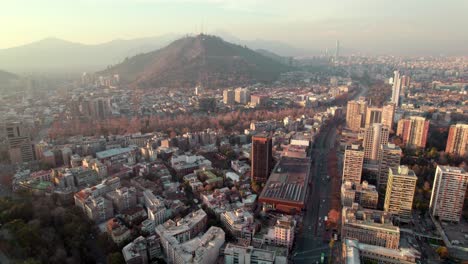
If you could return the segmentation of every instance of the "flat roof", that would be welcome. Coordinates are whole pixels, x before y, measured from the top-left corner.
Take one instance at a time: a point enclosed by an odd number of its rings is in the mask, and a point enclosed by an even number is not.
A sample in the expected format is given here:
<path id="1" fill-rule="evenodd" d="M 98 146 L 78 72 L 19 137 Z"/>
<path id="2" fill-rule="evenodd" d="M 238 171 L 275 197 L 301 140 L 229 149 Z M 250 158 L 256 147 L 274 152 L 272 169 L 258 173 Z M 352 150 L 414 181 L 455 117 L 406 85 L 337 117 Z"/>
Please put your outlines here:
<path id="1" fill-rule="evenodd" d="M 305 202 L 309 179 L 311 162 L 309 158 L 305 158 L 281 157 L 267 181 L 267 182 L 260 196 L 260 200 L 261 198 L 280 200 L 298 202 Z"/>
<path id="2" fill-rule="evenodd" d="M 126 147 L 128 148 L 119 148 L 111 149 L 99 152 L 96 153 L 96 157 L 99 159 L 109 158 L 110 157 L 126 153 L 130 152 L 134 149 Z"/>

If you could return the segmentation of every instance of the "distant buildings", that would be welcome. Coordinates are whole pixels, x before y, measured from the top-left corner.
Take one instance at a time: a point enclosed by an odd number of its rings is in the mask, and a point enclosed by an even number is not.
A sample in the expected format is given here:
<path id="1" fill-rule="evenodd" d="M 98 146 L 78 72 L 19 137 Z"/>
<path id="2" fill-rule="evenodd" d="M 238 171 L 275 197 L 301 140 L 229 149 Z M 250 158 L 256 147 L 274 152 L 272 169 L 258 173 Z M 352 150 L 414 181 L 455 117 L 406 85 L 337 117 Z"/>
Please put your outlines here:
<path id="1" fill-rule="evenodd" d="M 295 158 L 287 157 L 281 157 L 267 181 L 259 197 L 259 203 L 263 205 L 263 210 L 274 210 L 289 214 L 297 213 L 305 209 L 308 193 L 310 170 L 310 159 Z"/>
<path id="2" fill-rule="evenodd" d="M 357 184 L 349 181 L 345 181 L 342 185 L 341 190 L 341 197 L 342 205 L 350 207 L 355 203 L 359 203 L 358 204 L 365 208 L 373 209 L 377 208 L 378 197 L 378 193 L 374 185 L 370 185 L 367 181 L 363 181 L 362 184 Z"/>
<path id="3" fill-rule="evenodd" d="M 393 225 L 390 214 L 385 212 L 375 210 L 358 208 L 360 207 L 356 203 L 351 207 L 343 207 L 342 214 L 342 228 L 341 235 L 342 239 L 355 239 L 363 243 L 393 249 L 399 249 L 400 231 L 399 227 Z"/>
<path id="4" fill-rule="evenodd" d="M 400 103 L 400 97 L 402 86 L 402 80 L 400 76 L 400 72 L 398 71 L 394 71 L 393 84 L 392 91 L 392 95 L 391 102 L 395 104 L 396 107 L 399 107 Z"/>
<path id="5" fill-rule="evenodd" d="M 263 107 L 267 106 L 268 101 L 268 97 L 265 95 L 251 95 L 251 105 L 254 107 Z"/>
<path id="6" fill-rule="evenodd" d="M 8 148 L 9 158 L 10 156 L 10 162 L 14 164 L 33 161 L 35 158 L 33 148 L 30 137 L 29 132 L 24 124 L 20 122 L 12 122 L 5 125 Z"/>
<path id="7" fill-rule="evenodd" d="M 178 176 L 183 176 L 187 174 L 191 173 L 198 169 L 207 168 L 211 168 L 212 162 L 200 155 L 196 155 L 184 154 L 182 155 L 174 155 L 171 157 L 170 164 L 171 166 L 175 171 Z"/>
<path id="8" fill-rule="evenodd" d="M 235 89 L 235 102 L 243 105 L 248 104 L 246 103 L 250 102 L 250 91 L 246 88 L 240 88 L 240 87 Z"/>
<path id="9" fill-rule="evenodd" d="M 251 179 L 256 182 L 262 183 L 267 181 L 269 175 L 273 167 L 272 142 L 272 138 L 265 134 L 252 136 L 251 166 Z"/>
<path id="10" fill-rule="evenodd" d="M 363 167 L 364 155 L 364 148 L 360 145 L 355 144 L 346 147 L 344 158 L 344 164 L 343 169 L 342 182 L 348 181 L 356 184 L 360 184 Z"/>
<path id="11" fill-rule="evenodd" d="M 396 168 L 389 168 L 389 172 L 384 206 L 384 210 L 399 218 L 398 219 L 402 222 L 410 222 L 412 218 L 412 212 L 413 200 L 416 186 L 417 178 L 414 171 L 410 170 L 407 166 L 400 166 Z"/>
<path id="12" fill-rule="evenodd" d="M 230 89 L 227 89 L 223 91 L 223 103 L 226 105 L 234 105 L 235 101 L 235 93 L 234 91 Z"/>
<path id="13" fill-rule="evenodd" d="M 413 116 L 406 119 L 402 119 L 398 122 L 397 135 L 401 137 L 404 143 L 407 147 L 414 148 L 425 148 L 429 129 L 429 121 L 422 117 Z"/>
<path id="14" fill-rule="evenodd" d="M 458 124 L 450 126 L 448 137 L 448 138 L 446 146 L 446 152 L 451 154 L 455 154 L 461 156 L 468 154 L 468 124 Z"/>
<path id="15" fill-rule="evenodd" d="M 468 173 L 462 168 L 443 166 L 438 165 L 436 171 L 429 208 L 430 214 L 442 221 L 459 222 L 462 214 L 468 182 Z"/>
<path id="16" fill-rule="evenodd" d="M 389 128 L 379 123 L 374 123 L 365 130 L 363 143 L 364 151 L 364 163 L 377 163 L 380 158 L 380 146 L 388 144 L 389 134 Z"/>

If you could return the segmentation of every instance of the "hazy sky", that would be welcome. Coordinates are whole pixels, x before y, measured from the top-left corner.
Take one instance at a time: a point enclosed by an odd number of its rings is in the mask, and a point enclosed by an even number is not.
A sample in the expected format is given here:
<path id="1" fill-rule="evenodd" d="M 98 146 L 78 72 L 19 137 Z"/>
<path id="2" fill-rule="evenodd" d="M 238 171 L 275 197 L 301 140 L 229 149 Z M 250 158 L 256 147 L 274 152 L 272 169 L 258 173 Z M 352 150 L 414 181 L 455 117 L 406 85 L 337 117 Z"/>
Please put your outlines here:
<path id="1" fill-rule="evenodd" d="M 259 39 L 278 40 L 302 48 L 319 49 L 332 48 L 337 38 L 346 47 L 363 51 L 380 52 L 405 51 L 426 51 L 449 52 L 466 50 L 468 43 L 468 0 L 0 0 L 0 49 L 20 45 L 48 37 L 55 37 L 82 43 L 99 43 L 118 38 L 131 38 L 161 35 L 167 33 L 198 33 L 202 23 L 206 32 L 221 30 L 228 32 L 242 39 Z"/>

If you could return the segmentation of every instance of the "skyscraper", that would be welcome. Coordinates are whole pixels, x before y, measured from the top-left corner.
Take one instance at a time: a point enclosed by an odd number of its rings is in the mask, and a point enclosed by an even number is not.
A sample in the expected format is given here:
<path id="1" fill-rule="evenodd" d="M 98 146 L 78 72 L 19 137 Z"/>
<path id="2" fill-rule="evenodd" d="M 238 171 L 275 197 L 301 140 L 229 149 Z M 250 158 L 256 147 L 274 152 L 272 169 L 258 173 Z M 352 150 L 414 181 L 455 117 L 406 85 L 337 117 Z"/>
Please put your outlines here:
<path id="1" fill-rule="evenodd" d="M 393 123 L 395 111 L 395 104 L 391 103 L 387 103 L 389 104 L 384 105 L 382 109 L 382 114 L 381 123 L 389 128 L 390 131 L 393 131 Z"/>
<path id="2" fill-rule="evenodd" d="M 458 124 L 450 126 L 448 137 L 448 138 L 446 146 L 446 152 L 451 154 L 455 154 L 461 156 L 468 154 L 468 124 Z"/>
<path id="3" fill-rule="evenodd" d="M 365 123 L 365 119 L 367 108 L 367 102 L 363 100 L 361 100 L 355 101 L 353 100 L 348 102 L 347 106 L 346 121 L 346 125 L 350 130 L 355 131 L 359 131 L 361 127 L 363 127 Z"/>
<path id="4" fill-rule="evenodd" d="M 337 40 L 336 43 L 335 58 L 335 62 L 336 64 L 339 60 L 340 44 L 339 40 Z"/>
<path id="5" fill-rule="evenodd" d="M 397 135 L 401 137 L 404 143 L 407 147 L 414 148 L 424 148 L 426 144 L 429 127 L 429 120 L 426 120 L 424 117 L 412 116 L 410 118 L 402 119 L 398 122 Z"/>
<path id="6" fill-rule="evenodd" d="M 28 130 L 24 124 L 20 122 L 10 122 L 5 125 L 10 161 L 13 164 L 31 161 L 35 159 L 34 154 L 33 148 Z"/>
<path id="7" fill-rule="evenodd" d="M 395 104 L 396 107 L 400 106 L 399 105 L 400 96 L 402 84 L 402 80 L 400 76 L 400 72 L 398 71 L 394 71 L 393 85 L 392 90 L 392 95 L 391 102 Z"/>
<path id="8" fill-rule="evenodd" d="M 272 138 L 265 134 L 252 136 L 251 166 L 251 180 L 258 182 L 266 182 L 271 171 L 273 167 L 272 144 Z"/>
<path id="9" fill-rule="evenodd" d="M 389 132 L 389 128 L 379 123 L 374 123 L 365 130 L 364 138 L 363 142 L 364 152 L 364 163 L 377 163 L 380 159 L 380 146 L 388 144 Z"/>
<path id="10" fill-rule="evenodd" d="M 364 149 L 359 145 L 354 144 L 347 147 L 345 151 L 344 160 L 342 182 L 348 181 L 355 184 L 361 184 L 361 178 L 363 166 L 364 156 Z"/>
<path id="11" fill-rule="evenodd" d="M 416 186 L 417 178 L 414 171 L 410 170 L 407 166 L 399 166 L 396 168 L 389 168 L 388 182 L 386 191 L 384 207 L 384 211 L 388 212 L 397 217 L 402 222 L 410 222 L 412 218 L 412 209 L 414 194 Z"/>
<path id="12" fill-rule="evenodd" d="M 379 170 L 377 180 L 377 187 L 379 194 L 379 205 L 382 206 L 385 200 L 385 197 L 388 179 L 389 168 L 396 168 L 400 165 L 400 161 L 402 152 L 401 148 L 393 144 L 389 144 L 385 145 L 381 145 L 381 156 L 379 164 Z"/>
<path id="13" fill-rule="evenodd" d="M 436 171 L 429 208 L 430 214 L 435 217 L 437 217 L 442 221 L 459 222 L 463 211 L 463 207 L 468 183 L 468 173 L 462 168 L 446 166 L 442 166 L 438 165 Z"/>

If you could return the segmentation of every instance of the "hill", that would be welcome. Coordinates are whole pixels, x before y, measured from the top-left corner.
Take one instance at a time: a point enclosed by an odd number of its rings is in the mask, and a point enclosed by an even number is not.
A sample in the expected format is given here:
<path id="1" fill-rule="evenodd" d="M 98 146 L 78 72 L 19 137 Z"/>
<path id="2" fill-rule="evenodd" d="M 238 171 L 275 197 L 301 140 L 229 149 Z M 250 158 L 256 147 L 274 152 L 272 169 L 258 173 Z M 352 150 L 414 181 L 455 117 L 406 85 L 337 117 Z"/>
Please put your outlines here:
<path id="1" fill-rule="evenodd" d="M 17 75 L 4 71 L 0 70 L 0 91 L 2 91 L 2 93 L 5 89 L 9 89 L 16 86 L 19 80 L 19 78 Z"/>
<path id="2" fill-rule="evenodd" d="M 77 43 L 55 38 L 49 38 L 21 46 L 5 49 L 0 49 L 0 68 L 13 72 L 19 73 L 26 72 L 46 72 L 63 73 L 89 71 L 96 71 L 113 64 L 121 62 L 124 58 L 163 47 L 178 37 L 172 34 L 157 37 L 143 38 L 124 40 L 120 39 L 100 44 L 92 45 Z"/>
<path id="3" fill-rule="evenodd" d="M 165 86 L 172 87 L 191 87 L 200 83 L 208 87 L 220 87 L 273 81 L 283 72 L 288 71 L 289 67 L 250 49 L 246 47 L 227 42 L 218 37 L 200 34 L 194 37 L 186 37 L 176 40 L 166 47 L 156 51 L 135 56 L 105 70 L 100 74 L 119 74 L 122 80 L 136 84 L 142 87 L 161 87 Z"/>

